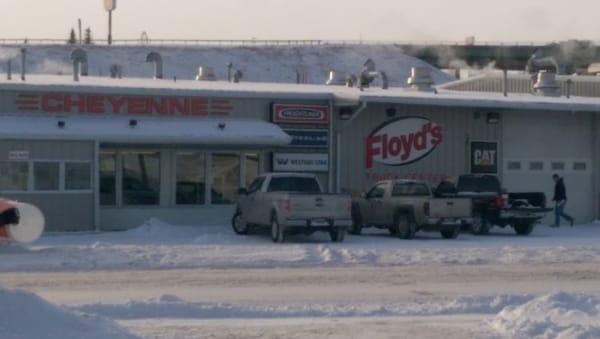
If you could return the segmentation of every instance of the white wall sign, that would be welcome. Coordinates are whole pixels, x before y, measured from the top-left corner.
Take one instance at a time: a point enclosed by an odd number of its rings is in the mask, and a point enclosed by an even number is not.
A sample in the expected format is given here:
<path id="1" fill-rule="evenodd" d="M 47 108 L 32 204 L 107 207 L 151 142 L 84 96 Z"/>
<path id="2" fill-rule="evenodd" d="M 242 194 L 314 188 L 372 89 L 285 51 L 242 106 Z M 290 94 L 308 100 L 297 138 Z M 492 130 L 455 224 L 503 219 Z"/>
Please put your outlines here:
<path id="1" fill-rule="evenodd" d="M 29 160 L 29 151 L 25 150 L 11 150 L 10 152 L 9 150 L 8 159 L 11 160 Z"/>
<path id="2" fill-rule="evenodd" d="M 273 153 L 273 171 L 280 172 L 327 172 L 329 167 L 328 155 L 324 153 Z"/>

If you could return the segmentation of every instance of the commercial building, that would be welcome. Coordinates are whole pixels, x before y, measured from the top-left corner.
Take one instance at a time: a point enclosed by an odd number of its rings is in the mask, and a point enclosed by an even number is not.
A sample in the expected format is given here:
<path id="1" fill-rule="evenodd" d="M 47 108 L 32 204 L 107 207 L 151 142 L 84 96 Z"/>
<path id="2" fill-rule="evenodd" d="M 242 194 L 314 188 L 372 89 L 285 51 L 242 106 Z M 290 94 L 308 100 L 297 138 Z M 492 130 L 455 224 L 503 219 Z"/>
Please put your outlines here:
<path id="1" fill-rule="evenodd" d="M 571 211 L 582 221 L 590 221 L 598 217 L 600 191 L 597 170 L 598 162 L 600 98 L 567 97 L 539 90 L 539 95 L 470 92 L 430 88 L 426 73 L 415 72 L 411 88 L 382 89 L 374 83 L 362 90 L 356 87 L 235 82 L 80 77 L 77 82 L 70 76 L 27 76 L 26 80 L 0 80 L 0 195 L 34 203 L 46 213 L 49 231 L 109 230 L 133 227 L 152 217 L 175 223 L 195 224 L 222 223 L 230 218 L 239 187 L 244 187 L 261 171 L 300 171 L 317 173 L 327 190 L 357 194 L 383 178 L 422 178 L 434 184 L 443 178 L 469 172 L 498 174 L 510 191 L 544 191 L 551 196 L 551 173 L 556 172 L 566 177 Z"/>

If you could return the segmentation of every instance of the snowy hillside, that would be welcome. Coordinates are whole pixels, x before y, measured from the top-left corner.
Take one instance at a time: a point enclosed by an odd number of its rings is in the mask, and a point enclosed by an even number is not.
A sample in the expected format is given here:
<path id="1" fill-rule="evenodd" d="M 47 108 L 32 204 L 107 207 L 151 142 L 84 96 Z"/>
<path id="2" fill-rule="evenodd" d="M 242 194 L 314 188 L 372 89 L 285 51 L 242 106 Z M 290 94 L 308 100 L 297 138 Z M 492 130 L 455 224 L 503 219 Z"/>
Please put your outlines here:
<path id="1" fill-rule="evenodd" d="M 219 80 L 227 79 L 227 64 L 232 61 L 234 69 L 243 71 L 243 81 L 262 82 L 296 82 L 296 71 L 306 74 L 308 83 L 325 84 L 329 68 L 354 74 L 359 73 L 364 62 L 369 58 L 374 60 L 378 69 L 387 73 L 392 87 L 404 87 L 412 66 L 429 66 L 422 61 L 403 54 L 401 48 L 394 46 L 376 46 L 354 45 L 352 46 L 309 46 L 287 47 L 104 47 L 85 47 L 88 53 L 90 75 L 107 75 L 112 64 L 122 64 L 124 76 L 149 77 L 153 75 L 152 65 L 144 62 L 149 51 L 158 51 L 163 57 L 165 77 L 183 79 L 194 79 L 199 66 L 214 67 Z M 28 72 L 49 74 L 72 73 L 72 68 L 69 58 L 72 46 L 28 46 Z M 13 70 L 18 73 L 20 60 L 18 48 L 0 46 L 0 69 L 4 71 L 7 59 L 13 59 Z M 452 80 L 449 76 L 438 70 L 434 70 L 432 75 L 436 84 Z"/>

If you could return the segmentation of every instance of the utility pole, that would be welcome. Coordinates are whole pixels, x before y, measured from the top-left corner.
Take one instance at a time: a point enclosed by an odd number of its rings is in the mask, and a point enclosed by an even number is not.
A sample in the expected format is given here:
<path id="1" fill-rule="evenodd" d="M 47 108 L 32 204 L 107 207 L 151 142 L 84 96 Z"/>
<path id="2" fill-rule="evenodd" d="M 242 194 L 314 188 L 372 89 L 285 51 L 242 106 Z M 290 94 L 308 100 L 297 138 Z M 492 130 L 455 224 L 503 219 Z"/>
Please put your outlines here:
<path id="1" fill-rule="evenodd" d="M 116 8 L 116 0 L 104 0 L 104 5 L 105 9 L 108 13 L 108 45 L 112 45 L 112 13 Z"/>

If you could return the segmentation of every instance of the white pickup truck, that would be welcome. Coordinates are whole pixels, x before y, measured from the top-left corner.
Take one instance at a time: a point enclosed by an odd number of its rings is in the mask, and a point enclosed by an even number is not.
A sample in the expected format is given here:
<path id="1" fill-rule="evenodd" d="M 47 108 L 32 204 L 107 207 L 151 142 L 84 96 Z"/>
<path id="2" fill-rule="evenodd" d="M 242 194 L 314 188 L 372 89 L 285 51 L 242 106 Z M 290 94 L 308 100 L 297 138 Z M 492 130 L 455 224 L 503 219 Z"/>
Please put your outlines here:
<path id="1" fill-rule="evenodd" d="M 235 214 L 232 219 L 232 227 L 237 234 L 247 234 L 254 227 L 270 227 L 273 241 L 279 243 L 284 242 L 287 233 L 300 233 L 311 234 L 317 231 L 325 231 L 329 233 L 332 241 L 337 242 L 343 242 L 347 229 L 352 225 L 351 214 L 351 199 L 349 195 L 341 195 L 324 193 L 316 176 L 311 174 L 281 173 L 268 173 L 258 177 L 249 185 L 248 189 L 240 189 L 240 195 Z"/>
<path id="2" fill-rule="evenodd" d="M 352 209 L 353 223 L 351 234 L 360 234 L 363 227 L 387 228 L 393 236 L 408 239 L 413 238 L 418 230 L 440 232 L 444 238 L 456 238 L 462 226 L 468 224 L 472 221 L 471 214 L 472 206 L 471 199 L 455 198 L 435 198 L 429 186 L 426 182 L 414 180 L 385 180 L 377 183 L 366 193 L 354 201 Z"/>

